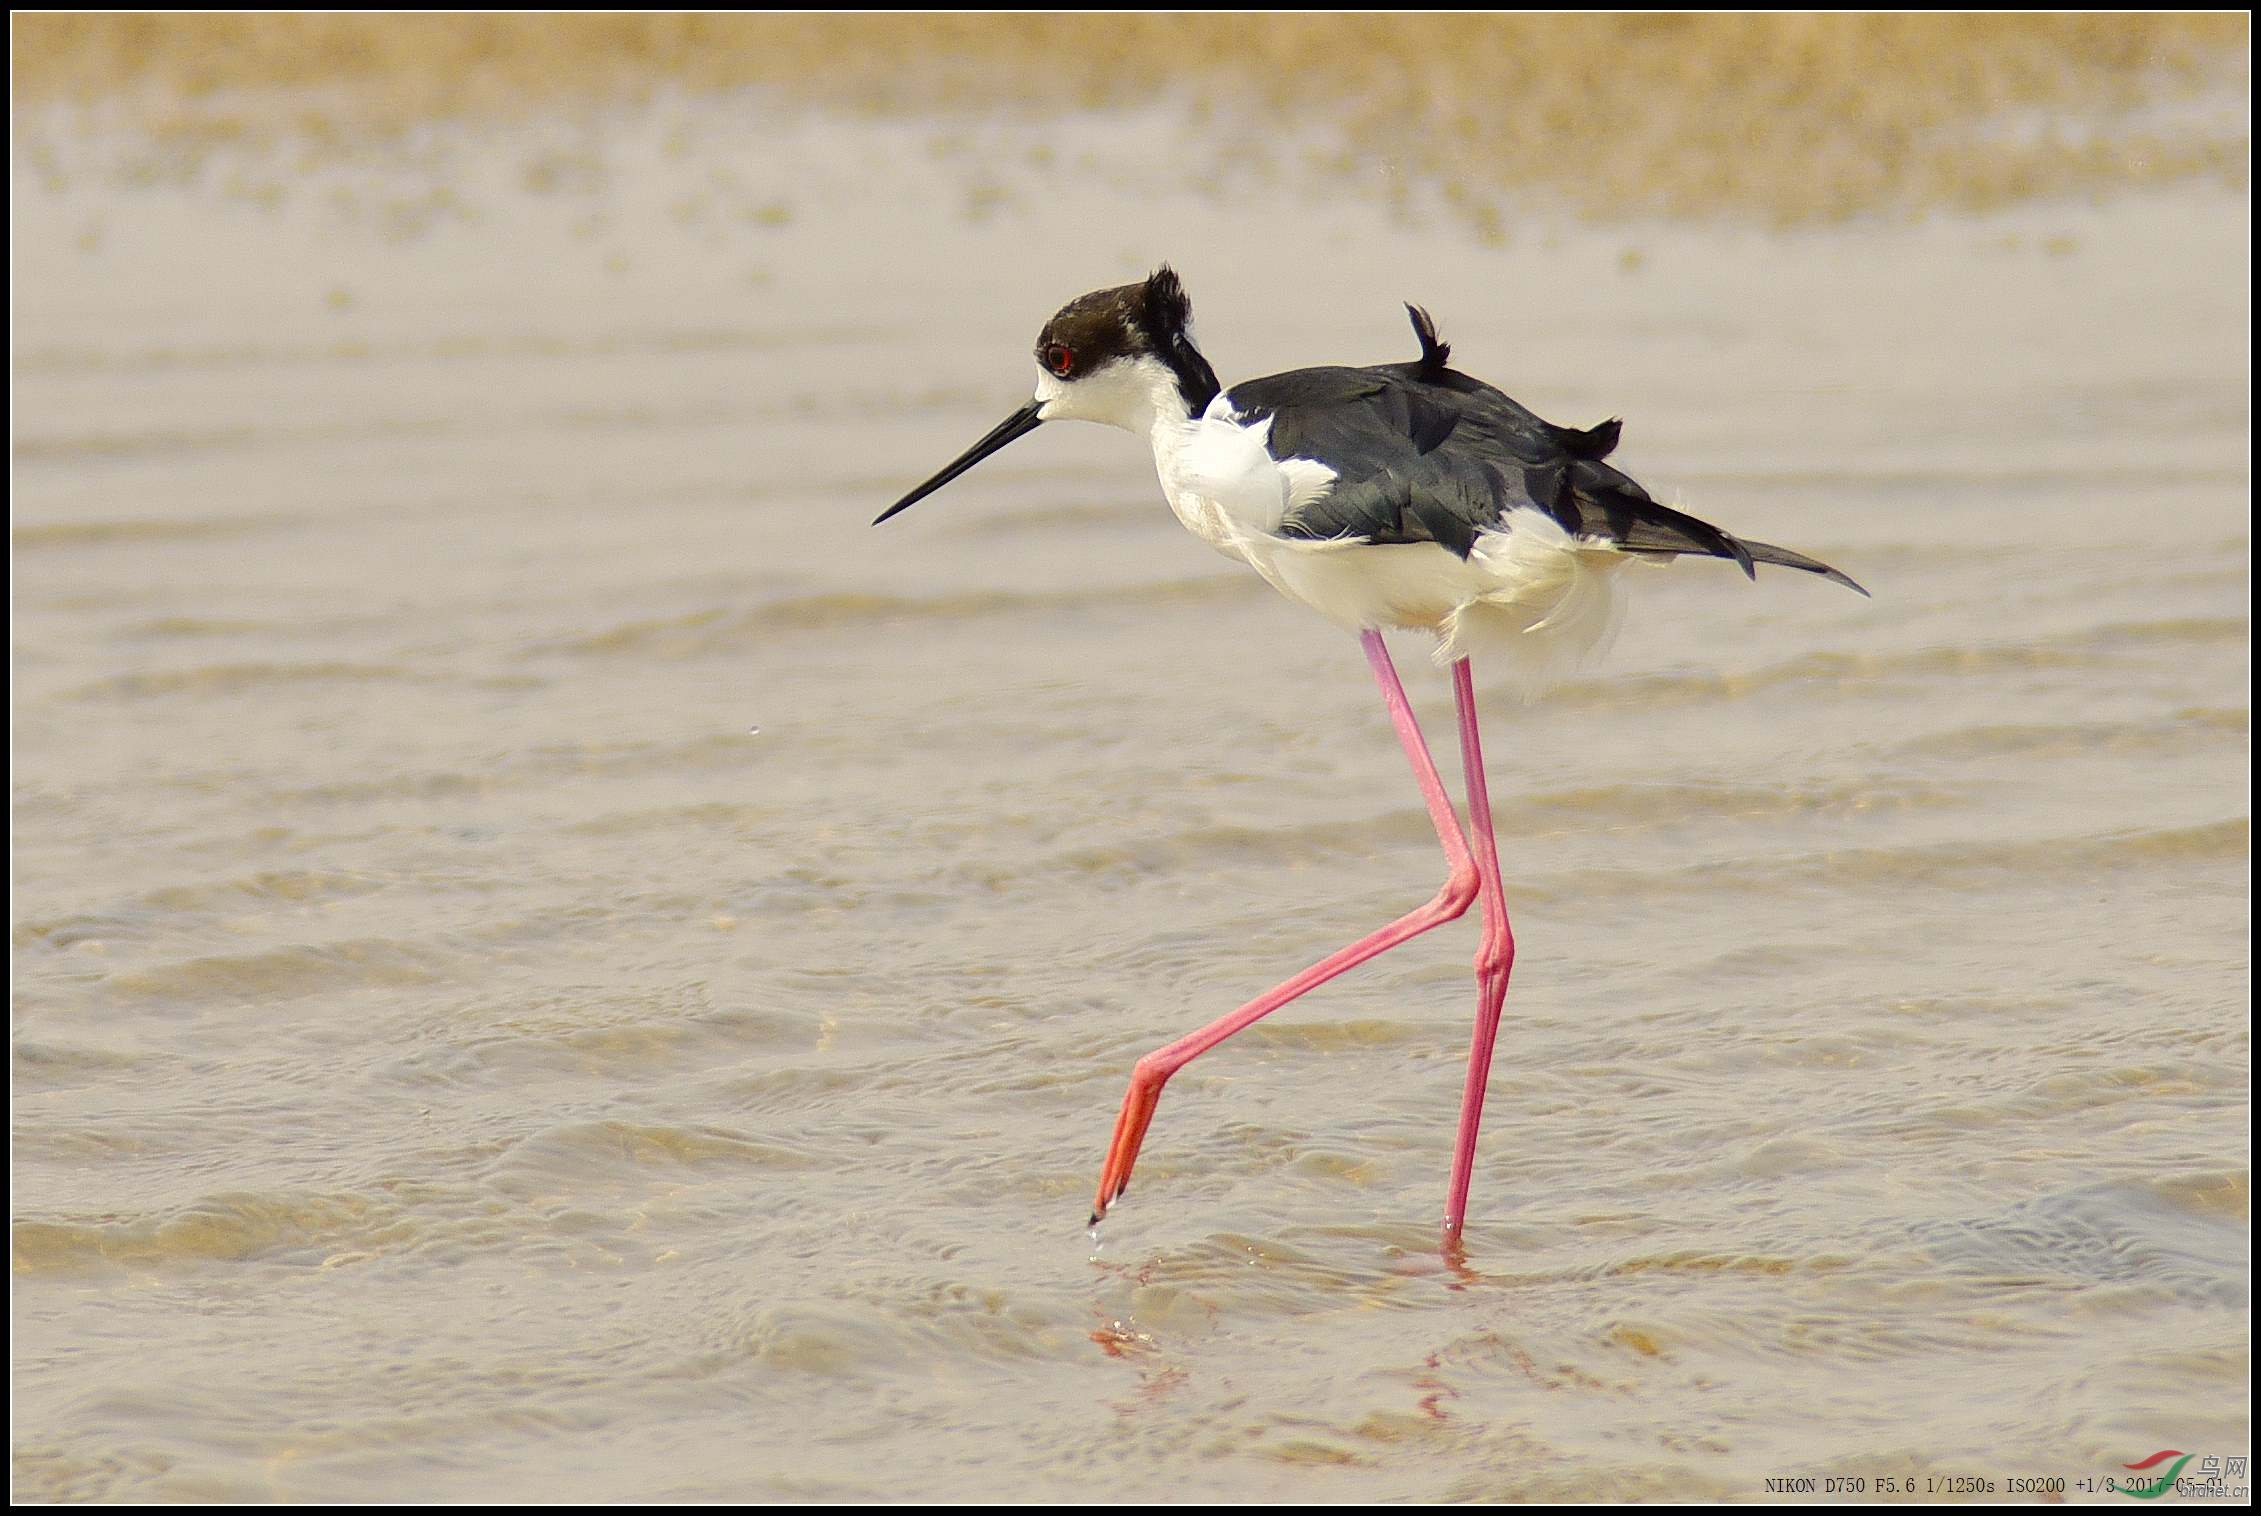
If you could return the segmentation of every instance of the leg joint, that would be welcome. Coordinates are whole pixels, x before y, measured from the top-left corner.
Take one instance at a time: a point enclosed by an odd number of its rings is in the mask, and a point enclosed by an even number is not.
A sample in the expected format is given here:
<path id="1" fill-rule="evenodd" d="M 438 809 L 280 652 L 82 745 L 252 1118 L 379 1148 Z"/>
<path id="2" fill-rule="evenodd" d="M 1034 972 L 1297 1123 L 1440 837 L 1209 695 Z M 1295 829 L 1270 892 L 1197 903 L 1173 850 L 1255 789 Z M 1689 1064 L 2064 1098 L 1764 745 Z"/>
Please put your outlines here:
<path id="1" fill-rule="evenodd" d="M 1511 969 L 1515 958 L 1515 945 L 1512 937 L 1504 928 L 1495 935 L 1488 932 L 1481 943 L 1475 961 L 1475 968 L 1480 976 L 1506 975 Z"/>
<path id="2" fill-rule="evenodd" d="M 1450 910 L 1447 919 L 1454 919 L 1465 913 L 1478 898 L 1481 890 L 1481 878 L 1472 862 L 1456 866 L 1441 889 L 1437 898 L 1439 905 Z"/>

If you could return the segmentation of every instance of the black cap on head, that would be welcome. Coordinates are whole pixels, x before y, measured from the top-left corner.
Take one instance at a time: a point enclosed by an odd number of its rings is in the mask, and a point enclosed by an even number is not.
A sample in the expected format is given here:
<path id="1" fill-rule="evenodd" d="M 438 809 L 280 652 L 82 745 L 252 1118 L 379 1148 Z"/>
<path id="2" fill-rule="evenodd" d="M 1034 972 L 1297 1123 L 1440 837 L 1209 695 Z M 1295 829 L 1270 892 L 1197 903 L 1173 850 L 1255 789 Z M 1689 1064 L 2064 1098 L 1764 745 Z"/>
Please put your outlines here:
<path id="1" fill-rule="evenodd" d="M 1119 359 L 1143 356 L 1156 357 L 1172 370 L 1189 415 L 1199 415 L 1219 391 L 1215 374 L 1193 344 L 1190 329 L 1192 305 L 1176 272 L 1165 263 L 1144 281 L 1090 292 L 1066 304 L 1042 329 L 1035 348 L 1038 363 L 1061 380 L 1078 380 Z"/>
<path id="2" fill-rule="evenodd" d="M 1190 335 L 1191 303 L 1176 273 L 1165 263 L 1144 281 L 1086 293 L 1062 307 L 1040 332 L 1034 353 L 1040 366 L 1059 380 L 1071 384 L 1117 361 L 1151 356 L 1169 367 L 1189 416 L 1199 416 L 1219 391 L 1214 372 L 1195 348 Z M 1040 424 L 1041 402 L 1032 400 L 934 476 L 894 504 L 874 522 L 883 522 L 929 495 Z"/>

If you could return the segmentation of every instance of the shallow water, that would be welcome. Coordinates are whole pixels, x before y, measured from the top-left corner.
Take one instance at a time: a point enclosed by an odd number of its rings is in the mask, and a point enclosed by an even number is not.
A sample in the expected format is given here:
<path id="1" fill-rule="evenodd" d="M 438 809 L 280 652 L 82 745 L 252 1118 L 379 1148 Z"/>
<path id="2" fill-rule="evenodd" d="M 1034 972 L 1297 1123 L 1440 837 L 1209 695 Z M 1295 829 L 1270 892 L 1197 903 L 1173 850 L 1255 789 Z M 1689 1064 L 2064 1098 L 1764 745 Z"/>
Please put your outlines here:
<path id="1" fill-rule="evenodd" d="M 170 180 L 99 136 L 16 159 L 13 539 L 13 1481 L 27 1498 L 1759 1498 L 1782 1475 L 2100 1479 L 2155 1450 L 2248 1451 L 2248 240 L 2244 197 L 2214 189 L 1784 237 L 1680 226 L 1520 225 L 1490 244 L 1392 186 L 1340 200 L 1286 179 L 1175 189 L 1165 116 L 1095 118 L 1056 138 L 1055 169 L 990 178 L 1014 131 L 767 119 L 740 103 L 490 135 L 432 131 L 377 167 L 214 161 Z M 1486 733 L 1519 956 L 1460 1263 L 1435 1246 L 1472 996 L 1466 923 L 1368 964 L 1200 1061 L 1171 1083 L 1129 1196 L 1093 1239 L 1083 1218 L 1132 1061 L 1428 895 L 1437 848 L 1354 643 L 1204 550 L 1170 520 L 1138 444 L 1098 429 L 1049 428 L 878 533 L 869 518 L 1020 402 L 1034 330 L 1063 298 L 1173 259 L 1224 377 L 1410 352 L 1398 299 L 1434 309 L 1462 364 L 1565 423 L 1628 417 L 1621 462 L 1663 499 L 1844 566 L 1876 594 L 1700 563 L 1645 573 L 1611 660 L 1535 706 L 1494 700 Z M 1450 694 L 1409 638 L 1400 657 L 1449 774 Z"/>

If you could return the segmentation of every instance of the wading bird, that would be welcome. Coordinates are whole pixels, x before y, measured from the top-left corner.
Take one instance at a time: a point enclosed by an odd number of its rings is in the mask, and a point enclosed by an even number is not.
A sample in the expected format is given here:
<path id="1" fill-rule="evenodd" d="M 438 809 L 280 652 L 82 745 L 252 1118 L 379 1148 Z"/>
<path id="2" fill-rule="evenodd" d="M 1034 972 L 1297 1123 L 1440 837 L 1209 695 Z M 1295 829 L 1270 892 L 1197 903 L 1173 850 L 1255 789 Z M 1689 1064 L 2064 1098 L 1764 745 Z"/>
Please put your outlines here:
<path id="1" fill-rule="evenodd" d="M 1449 349 L 1425 311 L 1407 306 L 1421 354 L 1410 363 L 1300 369 L 1223 388 L 1191 338 L 1191 302 L 1167 265 L 1145 280 L 1072 300 L 1039 333 L 1034 398 L 875 521 L 890 519 L 1046 421 L 1083 418 L 1147 437 L 1168 505 L 1193 535 L 1253 569 L 1272 587 L 1359 635 L 1450 866 L 1436 897 L 1216 1021 L 1139 1059 L 1102 1168 L 1092 1222 L 1124 1193 L 1165 1082 L 1186 1063 L 1297 997 L 1366 960 L 1480 906 L 1476 1013 L 1443 1228 L 1449 1245 L 1464 1224 L 1488 1071 L 1514 954 L 1481 755 L 1470 656 L 1483 656 L 1528 685 L 1554 677 L 1605 646 L 1618 620 L 1620 571 L 1629 561 L 1690 555 L 1731 560 L 1753 579 L 1757 563 L 1801 569 L 1867 594 L 1839 570 L 1796 552 L 1741 538 L 1654 501 L 1640 485 L 1605 462 L 1619 439 L 1616 419 L 1583 431 L 1549 424 L 1497 389 L 1448 366 Z M 1429 630 L 1454 684 L 1470 822 L 1464 835 L 1382 639 L 1383 627 Z"/>

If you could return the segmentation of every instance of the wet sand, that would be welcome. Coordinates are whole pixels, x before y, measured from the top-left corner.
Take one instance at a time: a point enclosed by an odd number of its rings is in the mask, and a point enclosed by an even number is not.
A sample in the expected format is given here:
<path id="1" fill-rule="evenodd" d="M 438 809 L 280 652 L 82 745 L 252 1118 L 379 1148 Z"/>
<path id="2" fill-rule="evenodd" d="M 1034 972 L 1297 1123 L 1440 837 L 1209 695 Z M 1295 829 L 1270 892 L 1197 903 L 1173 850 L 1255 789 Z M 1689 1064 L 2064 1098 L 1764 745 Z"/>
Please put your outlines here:
<path id="1" fill-rule="evenodd" d="M 216 151 L 172 178 L 161 148 L 58 133 L 15 161 L 12 571 L 13 1489 L 26 1499 L 1754 1499 L 1782 1475 L 2100 1479 L 2157 1449 L 2248 1451 L 2249 412 L 2246 196 L 2208 185 L 1798 232 L 1519 216 L 1487 233 L 1418 179 L 1172 178 L 1202 128 L 1153 109 L 1055 122 L 1036 163 L 1023 125 L 852 120 L 736 96 L 481 128 L 432 126 L 345 164 Z M 1183 271 L 1221 374 L 1410 355 L 1399 299 L 1434 309 L 1462 364 L 1565 423 L 1628 418 L 1621 462 L 1662 499 L 1842 565 L 1876 593 L 1698 563 L 1645 573 L 1611 659 L 1536 705 L 1490 700 L 1492 783 L 1519 946 L 1461 1269 L 1435 1249 L 1472 989 L 1466 926 L 1392 953 L 1274 1017 L 1172 1082 L 1129 1197 L 1094 1239 L 1082 1221 L 1131 1062 L 1429 894 L 1436 847 L 1354 645 L 1182 534 L 1130 439 L 1054 427 L 877 533 L 870 517 L 1022 399 L 1033 331 L 1062 299 L 1168 259 Z M 1421 716 L 1449 744 L 1449 690 L 1401 639 Z"/>

